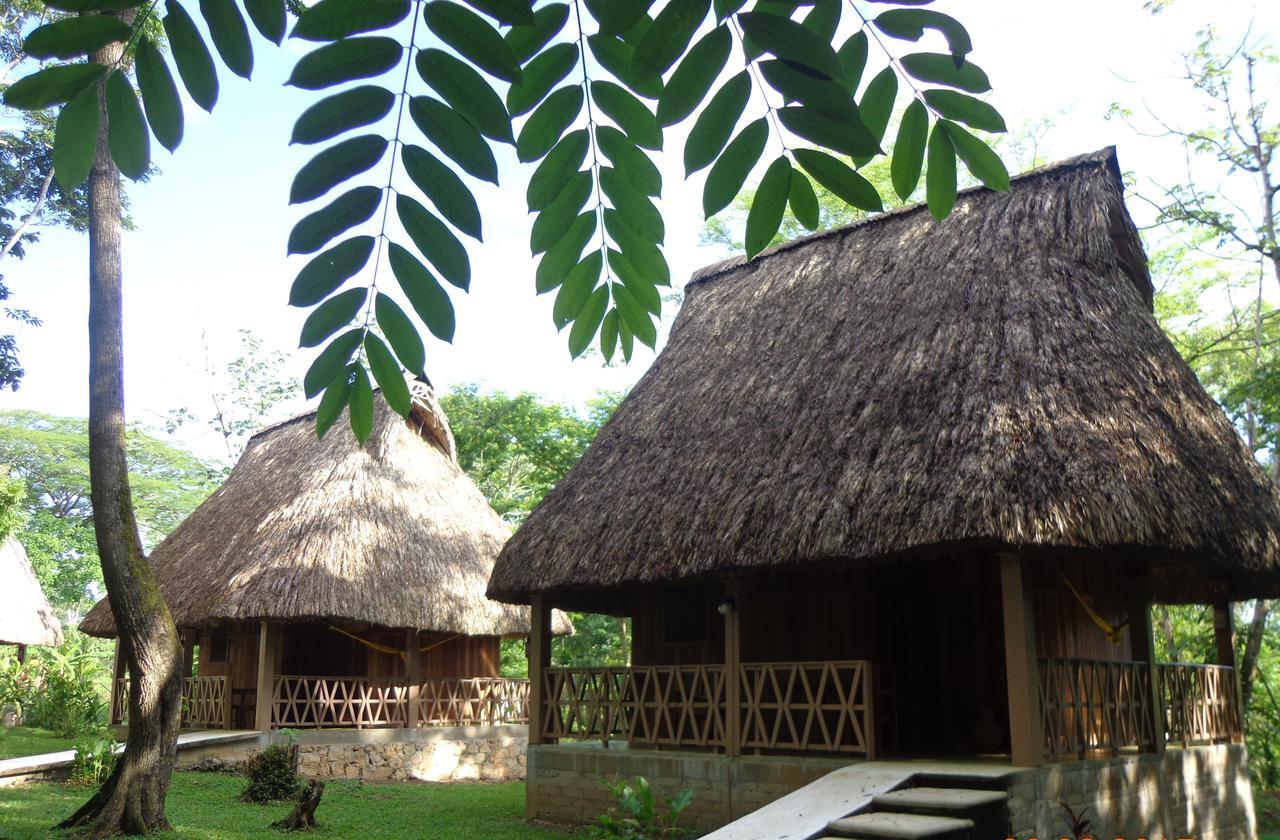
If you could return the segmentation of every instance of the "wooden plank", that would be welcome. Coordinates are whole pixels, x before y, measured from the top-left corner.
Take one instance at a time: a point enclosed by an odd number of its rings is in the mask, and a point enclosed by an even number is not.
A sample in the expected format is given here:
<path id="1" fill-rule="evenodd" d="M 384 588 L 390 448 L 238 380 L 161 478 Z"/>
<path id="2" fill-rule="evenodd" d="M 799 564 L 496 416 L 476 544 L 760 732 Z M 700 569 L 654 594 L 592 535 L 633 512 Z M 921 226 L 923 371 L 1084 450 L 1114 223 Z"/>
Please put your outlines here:
<path id="1" fill-rule="evenodd" d="M 269 623 L 262 620 L 259 624 L 259 635 L 256 692 L 255 729 L 264 732 L 270 730 L 272 723 L 272 702 L 276 664 L 274 655 L 275 647 L 270 643 L 271 629 Z M 230 701 L 230 692 L 228 692 L 228 704 Z"/>
<path id="2" fill-rule="evenodd" d="M 530 689 L 529 710 L 529 744 L 554 743 L 555 738 L 544 738 L 544 727 L 546 723 L 546 711 L 547 687 L 544 675 L 551 662 L 551 619 L 552 609 L 540 594 L 531 597 L 531 633 L 528 643 Z"/>
<path id="3" fill-rule="evenodd" d="M 1012 761 L 1015 766 L 1038 766 L 1043 762 L 1046 748 L 1041 719 L 1032 594 L 1029 580 L 1025 579 L 1023 558 L 1015 554 L 1003 554 L 998 557 L 1000 567 L 1006 666 Z"/>
<path id="4" fill-rule="evenodd" d="M 412 628 L 406 630 L 405 643 L 406 647 L 405 662 L 405 671 L 407 686 L 407 705 L 406 724 L 408 728 L 415 729 L 421 724 L 420 713 L 420 694 L 422 679 L 421 653 L 418 630 Z"/>
<path id="5" fill-rule="evenodd" d="M 740 683 L 741 679 L 741 632 L 740 609 L 742 601 L 740 582 L 731 578 L 725 584 L 723 605 L 724 611 L 724 627 L 725 645 L 723 682 L 724 686 L 724 740 L 727 756 L 740 755 L 742 740 Z"/>

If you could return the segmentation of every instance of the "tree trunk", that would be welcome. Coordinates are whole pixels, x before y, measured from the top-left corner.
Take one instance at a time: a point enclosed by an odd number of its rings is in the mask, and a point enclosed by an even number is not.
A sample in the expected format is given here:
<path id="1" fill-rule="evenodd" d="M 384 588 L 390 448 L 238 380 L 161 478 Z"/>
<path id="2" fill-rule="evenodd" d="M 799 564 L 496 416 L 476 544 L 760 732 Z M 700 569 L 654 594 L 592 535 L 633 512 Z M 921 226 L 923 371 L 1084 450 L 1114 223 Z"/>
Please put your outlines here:
<path id="1" fill-rule="evenodd" d="M 1166 652 L 1170 662 L 1181 662 L 1181 654 L 1176 639 L 1168 606 L 1161 603 L 1159 610 L 1158 622 L 1166 647 Z"/>
<path id="2" fill-rule="evenodd" d="M 1257 673 L 1257 667 L 1266 630 L 1266 622 L 1273 602 L 1265 599 L 1255 600 L 1253 616 L 1247 635 L 1244 651 L 1240 664 L 1240 675 L 1242 709 L 1249 710 L 1255 680 Z"/>
<path id="3" fill-rule="evenodd" d="M 107 111 L 100 97 L 100 134 L 89 182 L 90 291 L 89 296 L 89 458 L 95 534 L 110 604 L 130 677 L 128 733 L 125 752 L 100 790 L 60 826 L 86 828 L 88 837 L 145 833 L 172 828 L 165 817 L 164 804 L 174 763 L 181 708 L 181 645 L 178 632 L 142 550 L 128 480 L 124 410 L 120 174 L 107 149 Z M 93 61 L 115 65 L 123 53 L 118 41 L 93 54 Z M 133 12 L 120 14 L 129 23 Z"/>
<path id="4" fill-rule="evenodd" d="M 313 780 L 302 791 L 298 797 L 298 801 L 292 812 L 284 819 L 271 823 L 269 827 L 273 829 L 292 831 L 308 831 L 316 827 L 315 811 L 320 802 L 325 786 L 323 782 Z"/>

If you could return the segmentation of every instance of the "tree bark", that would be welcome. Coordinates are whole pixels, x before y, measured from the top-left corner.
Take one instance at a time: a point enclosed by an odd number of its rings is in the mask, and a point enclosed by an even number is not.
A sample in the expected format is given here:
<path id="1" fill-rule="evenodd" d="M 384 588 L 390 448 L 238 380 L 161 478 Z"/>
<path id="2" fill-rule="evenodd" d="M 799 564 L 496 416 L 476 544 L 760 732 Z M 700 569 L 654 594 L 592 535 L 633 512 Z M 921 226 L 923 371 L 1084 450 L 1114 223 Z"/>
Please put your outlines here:
<path id="1" fill-rule="evenodd" d="M 87 836 L 95 838 L 118 834 L 140 834 L 172 828 L 165 817 L 164 804 L 176 756 L 182 690 L 180 637 L 141 546 L 129 485 L 124 412 L 120 173 L 107 148 L 107 110 L 100 94 L 100 129 L 96 154 L 89 181 L 90 288 L 89 293 L 89 460 L 95 534 L 110 604 L 130 677 L 128 734 L 124 754 L 98 792 L 59 827 L 86 829 Z M 120 61 L 124 47 L 118 41 L 92 55 L 97 63 L 115 65 Z M 134 12 L 124 12 L 120 17 L 130 23 Z"/>
<path id="2" fill-rule="evenodd" d="M 292 831 L 308 831 L 316 827 L 315 812 L 320 802 L 325 786 L 323 782 L 313 780 L 302 791 L 292 812 L 284 819 L 271 823 L 269 827 L 273 829 Z"/>
<path id="3" fill-rule="evenodd" d="M 1249 708 L 1257 671 L 1258 662 L 1266 630 L 1266 622 L 1272 606 L 1272 601 L 1264 599 L 1255 600 L 1253 615 L 1246 638 L 1244 651 L 1240 664 L 1240 674 L 1242 707 L 1246 712 Z"/>

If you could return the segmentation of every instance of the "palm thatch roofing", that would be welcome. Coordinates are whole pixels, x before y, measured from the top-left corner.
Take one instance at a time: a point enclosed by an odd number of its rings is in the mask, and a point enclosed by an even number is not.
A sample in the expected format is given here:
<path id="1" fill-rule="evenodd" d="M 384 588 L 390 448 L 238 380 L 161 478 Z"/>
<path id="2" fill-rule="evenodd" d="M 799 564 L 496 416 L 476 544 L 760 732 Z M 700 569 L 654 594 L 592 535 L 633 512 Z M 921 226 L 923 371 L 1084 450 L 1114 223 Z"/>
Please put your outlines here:
<path id="1" fill-rule="evenodd" d="M 1280 593 L 1280 501 L 1228 420 L 1166 338 L 1152 313 L 1153 291 L 1140 241 L 1124 206 L 1122 181 L 1113 148 L 1050 165 L 1016 179 L 1010 193 L 967 190 L 951 216 L 939 224 L 919 205 L 776 247 L 750 262 L 737 258 L 699 271 L 691 282 L 665 348 L 577 464 L 507 543 L 490 582 L 490 596 L 522 603 L 535 593 L 562 593 L 820 562 L 893 561 L 925 551 L 1086 549 L 1143 561 L 1147 570 L 1194 568 L 1236 597 Z M 1192 600 L 1170 590 L 1157 597 Z"/>
<path id="2" fill-rule="evenodd" d="M 17 538 L 10 534 L 0 545 L 0 644 L 51 646 L 59 646 L 64 639 L 61 624 L 46 598 L 24 548 Z"/>
<path id="3" fill-rule="evenodd" d="M 497 603 L 485 597 L 485 584 L 509 530 L 455 460 L 454 442 L 445 418 L 428 386 L 413 383 L 413 409 L 407 421 L 377 398 L 372 434 L 362 448 L 342 417 L 322 439 L 316 439 L 314 411 L 265 429 L 253 437 L 226 481 L 153 551 L 149 559 L 156 572 L 163 596 L 179 626 L 192 627 L 239 620 L 340 621 L 470 635 L 518 635 L 530 631 L 529 609 Z M 81 626 L 85 632 L 101 636 L 114 635 L 114 623 L 106 598 L 89 611 Z"/>

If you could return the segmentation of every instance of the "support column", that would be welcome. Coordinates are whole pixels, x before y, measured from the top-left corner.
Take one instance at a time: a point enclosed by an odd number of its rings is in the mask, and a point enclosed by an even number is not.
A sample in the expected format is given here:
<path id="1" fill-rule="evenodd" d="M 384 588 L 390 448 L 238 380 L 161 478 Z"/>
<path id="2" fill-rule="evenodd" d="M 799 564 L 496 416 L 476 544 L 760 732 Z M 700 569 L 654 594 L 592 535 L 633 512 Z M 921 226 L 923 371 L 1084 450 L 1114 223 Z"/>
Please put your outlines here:
<path id="1" fill-rule="evenodd" d="M 278 645 L 274 643 L 277 633 L 268 622 L 262 621 L 259 625 L 259 635 L 255 717 L 255 729 L 262 732 L 268 732 L 272 725 L 272 711 L 275 679 L 277 667 Z"/>
<path id="2" fill-rule="evenodd" d="M 1233 727 L 1232 741 L 1239 744 L 1244 741 L 1243 732 L 1244 711 L 1242 705 L 1242 690 L 1238 665 L 1236 659 L 1236 650 L 1232 603 L 1228 601 L 1218 601 L 1213 604 L 1213 620 L 1216 655 L 1216 664 L 1232 668 L 1235 697 L 1235 719 Z"/>
<path id="3" fill-rule="evenodd" d="M 180 636 L 183 646 L 183 658 L 182 673 L 184 678 L 196 676 L 195 671 L 195 663 L 194 652 L 195 644 L 193 636 L 194 631 L 188 630 L 180 632 Z"/>
<path id="4" fill-rule="evenodd" d="M 120 643 L 118 635 L 114 643 L 114 650 L 111 669 L 109 725 L 119 725 L 121 721 L 118 712 L 120 700 L 119 695 L 120 659 Z"/>
<path id="5" fill-rule="evenodd" d="M 1164 753 L 1166 746 L 1165 718 L 1158 663 L 1156 659 L 1150 600 L 1146 593 L 1132 595 L 1129 602 L 1128 623 L 1132 661 L 1146 664 L 1146 674 L 1150 695 L 1150 702 L 1144 712 L 1150 721 L 1153 735 L 1153 743 L 1141 746 L 1143 752 Z"/>
<path id="6" fill-rule="evenodd" d="M 725 582 L 724 595 L 720 608 L 724 618 L 725 648 L 724 652 L 725 708 L 724 712 L 725 742 L 725 752 L 730 757 L 739 755 L 741 748 L 741 711 L 740 686 L 741 644 L 740 598 L 741 588 L 738 580 L 731 579 Z"/>
<path id="7" fill-rule="evenodd" d="M 16 659 L 19 664 L 25 664 L 27 653 L 27 644 L 16 644 Z"/>
<path id="8" fill-rule="evenodd" d="M 1045 753 L 1039 690 L 1039 671 L 1037 659 L 1033 604 L 1030 582 L 1025 574 L 1023 557 L 1016 554 L 1002 554 L 997 556 L 1000 567 L 1012 764 L 1016 766 L 1037 766 L 1043 763 Z"/>
<path id="9" fill-rule="evenodd" d="M 543 728 L 546 716 L 545 703 L 545 682 L 544 669 L 551 665 L 551 609 L 542 595 L 532 595 L 531 600 L 531 631 L 527 647 L 530 685 L 528 708 L 528 741 L 530 745 L 554 742 L 543 738 Z"/>
<path id="10" fill-rule="evenodd" d="M 405 674 L 407 685 L 407 701 L 408 705 L 406 720 L 408 728 L 415 729 L 420 725 L 420 711 L 419 704 L 422 676 L 419 631 L 415 629 L 406 630 Z"/>

